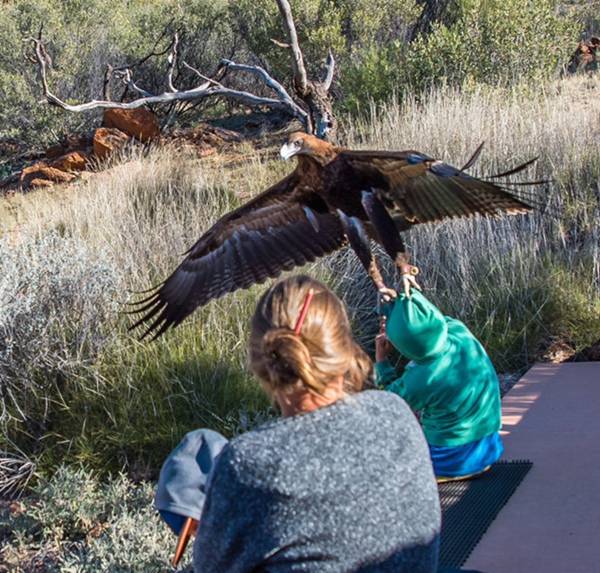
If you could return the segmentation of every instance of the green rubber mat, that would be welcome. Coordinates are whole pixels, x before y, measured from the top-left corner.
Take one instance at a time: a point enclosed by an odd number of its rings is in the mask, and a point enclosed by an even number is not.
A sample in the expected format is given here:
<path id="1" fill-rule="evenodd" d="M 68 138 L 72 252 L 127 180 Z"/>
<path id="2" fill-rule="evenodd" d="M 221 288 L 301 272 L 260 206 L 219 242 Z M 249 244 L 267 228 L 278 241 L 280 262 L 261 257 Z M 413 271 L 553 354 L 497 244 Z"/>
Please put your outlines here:
<path id="1" fill-rule="evenodd" d="M 438 485 L 442 512 L 442 524 L 439 569 L 462 566 L 497 515 L 512 495 L 532 466 L 531 461 L 502 461 L 493 465 L 491 469 L 481 476 L 471 480 L 444 483 Z"/>

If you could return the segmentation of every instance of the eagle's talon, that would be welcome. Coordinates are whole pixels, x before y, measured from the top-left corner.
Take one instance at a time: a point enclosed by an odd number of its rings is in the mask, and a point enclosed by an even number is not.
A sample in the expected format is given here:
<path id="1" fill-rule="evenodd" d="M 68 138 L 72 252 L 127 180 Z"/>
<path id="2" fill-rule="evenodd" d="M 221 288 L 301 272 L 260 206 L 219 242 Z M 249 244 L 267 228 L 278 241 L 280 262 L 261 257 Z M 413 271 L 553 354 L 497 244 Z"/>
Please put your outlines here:
<path id="1" fill-rule="evenodd" d="M 411 288 L 415 288 L 421 292 L 422 289 L 414 277 L 414 274 L 403 274 L 401 277 L 403 288 L 404 294 L 409 298 L 411 298 Z"/>

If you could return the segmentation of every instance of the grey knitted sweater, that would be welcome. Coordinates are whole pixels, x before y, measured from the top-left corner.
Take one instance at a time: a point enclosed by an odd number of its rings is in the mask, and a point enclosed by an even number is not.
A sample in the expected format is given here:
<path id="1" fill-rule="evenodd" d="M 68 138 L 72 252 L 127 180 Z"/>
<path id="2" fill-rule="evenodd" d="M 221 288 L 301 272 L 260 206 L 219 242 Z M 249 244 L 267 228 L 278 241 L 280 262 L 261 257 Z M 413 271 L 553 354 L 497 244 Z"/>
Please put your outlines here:
<path id="1" fill-rule="evenodd" d="M 310 413 L 280 419 L 233 439 L 223 450 L 212 477 L 194 546 L 194 571 L 228 573 L 257 571 L 360 572 L 429 573 L 436 571 L 440 520 L 439 498 L 426 443 L 415 417 L 402 399 L 390 393 L 379 391 L 365 391 Z"/>

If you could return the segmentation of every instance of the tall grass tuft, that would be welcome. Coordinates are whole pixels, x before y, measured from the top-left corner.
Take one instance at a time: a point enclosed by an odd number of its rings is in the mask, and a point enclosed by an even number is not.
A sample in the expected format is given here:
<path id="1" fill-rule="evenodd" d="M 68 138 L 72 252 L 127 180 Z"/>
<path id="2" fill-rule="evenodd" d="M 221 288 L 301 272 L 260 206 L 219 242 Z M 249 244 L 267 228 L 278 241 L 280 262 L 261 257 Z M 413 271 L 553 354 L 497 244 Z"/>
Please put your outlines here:
<path id="1" fill-rule="evenodd" d="M 145 156 L 133 154 L 129 160 L 70 188 L 13 198 L 10 204 L 19 227 L 3 239 L 0 281 L 0 356 L 2 425 L 1 450 L 17 447 L 31 455 L 43 473 L 63 462 L 79 462 L 105 472 L 124 469 L 137 478 L 155 476 L 163 458 L 188 430 L 205 425 L 232 436 L 270 415 L 269 404 L 245 369 L 248 322 L 263 285 L 216 300 L 155 343 L 141 343 L 126 329 L 131 320 L 122 314 L 133 293 L 161 281 L 181 259 L 181 254 L 221 215 L 282 177 L 292 167 L 259 154 L 214 157 L 199 161 L 178 148 L 159 148 Z M 531 363 L 555 337 L 577 348 L 596 340 L 600 331 L 600 238 L 598 229 L 600 173 L 598 79 L 578 78 L 510 90 L 474 88 L 462 90 L 442 89 L 421 98 L 374 108 L 368 120 L 347 120 L 346 142 L 353 147 L 392 149 L 413 148 L 461 165 L 483 139 L 487 146 L 474 173 L 491 173 L 538 155 L 540 159 L 526 177 L 553 179 L 543 200 L 549 207 L 533 215 L 495 220 L 476 219 L 414 229 L 405 235 L 414 262 L 421 267 L 424 292 L 445 311 L 462 319 L 479 335 L 500 372 L 517 372 Z M 376 329 L 375 293 L 352 253 L 346 250 L 303 269 L 332 285 L 347 302 L 358 339 L 369 349 Z M 0 222 L 9 229 L 10 218 Z"/>

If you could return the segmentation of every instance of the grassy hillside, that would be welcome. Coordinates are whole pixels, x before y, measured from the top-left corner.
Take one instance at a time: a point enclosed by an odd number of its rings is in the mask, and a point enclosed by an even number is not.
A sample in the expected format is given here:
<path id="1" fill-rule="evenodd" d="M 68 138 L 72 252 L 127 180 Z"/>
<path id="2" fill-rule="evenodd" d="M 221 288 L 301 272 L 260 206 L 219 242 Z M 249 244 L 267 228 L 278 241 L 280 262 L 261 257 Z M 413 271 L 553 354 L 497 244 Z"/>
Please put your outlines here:
<path id="1" fill-rule="evenodd" d="M 175 544 L 151 508 L 152 488 L 146 484 L 135 486 L 123 475 L 99 482 L 95 474 L 123 470 L 136 480 L 154 477 L 167 452 L 190 430 L 204 425 L 231 435 L 248 428 L 270 415 L 268 403 L 244 368 L 249 317 L 263 285 L 213 302 L 156 343 L 140 343 L 126 330 L 130 321 L 123 313 L 134 292 L 155 283 L 171 271 L 187 248 L 215 219 L 287 173 L 293 167 L 278 160 L 275 150 L 257 151 L 246 145 L 235 156 L 216 156 L 200 161 L 175 148 L 155 149 L 145 156 L 135 156 L 69 188 L 46 190 L 0 200 L 0 441 L 2 469 L 19 467 L 27 457 L 37 463 L 38 475 L 48 475 L 61 466 L 49 481 L 39 480 L 26 504 L 0 504 L 0 538 L 11 539 L 0 555 L 0 571 L 163 571 Z M 424 292 L 447 313 L 462 318 L 484 342 L 499 372 L 516 372 L 528 366 L 556 339 L 577 349 L 597 339 L 600 332 L 600 148 L 600 79 L 583 77 L 508 90 L 487 88 L 434 90 L 425 97 L 377 107 L 363 120 L 346 120 L 346 142 L 351 147 L 393 149 L 415 148 L 460 165 L 483 139 L 487 146 L 474 173 L 490 173 L 537 155 L 540 161 L 522 177 L 553 179 L 540 200 L 546 207 L 531 216 L 492 220 L 459 221 L 412 230 L 406 238 L 415 262 L 421 267 Z M 303 270 L 331 283 L 348 304 L 357 336 L 369 351 L 376 328 L 374 291 L 351 251 L 343 251 Z"/>
<path id="2" fill-rule="evenodd" d="M 129 160 L 68 189 L 12 197 L 3 202 L 0 272 L 0 332 L 5 343 L 0 348 L 2 448 L 14 451 L 16 446 L 48 470 L 62 461 L 80 461 L 101 471 L 125 469 L 135 476 L 153 476 L 167 452 L 190 429 L 206 425 L 232 436 L 268 415 L 268 403 L 244 369 L 248 320 L 262 286 L 215 301 L 156 343 L 140 343 L 126 330 L 130 320 L 122 314 L 133 292 L 149 287 L 171 271 L 190 244 L 221 215 L 291 170 L 272 153 L 242 149 L 238 157 L 219 157 L 199 161 L 178 150 L 165 148 Z M 378 108 L 364 121 L 347 121 L 347 144 L 354 147 L 392 149 L 415 148 L 461 165 L 483 139 L 487 146 L 474 172 L 491 173 L 534 156 L 541 158 L 523 178 L 553 178 L 542 199 L 548 208 L 528 217 L 461 221 L 413 230 L 406 237 L 415 262 L 421 267 L 425 292 L 447 313 L 462 318 L 483 341 L 500 373 L 523 370 L 556 338 L 579 349 L 597 339 L 600 328 L 600 232 L 598 228 L 600 171 L 598 79 L 579 78 L 512 90 L 434 91 L 427 98 Z M 353 254 L 345 250 L 304 270 L 331 283 L 349 305 L 358 338 L 370 350 L 375 329 L 374 293 Z"/>

